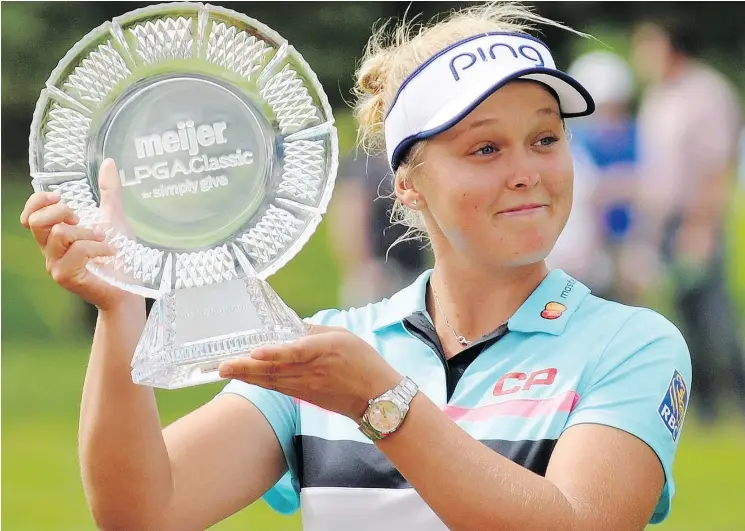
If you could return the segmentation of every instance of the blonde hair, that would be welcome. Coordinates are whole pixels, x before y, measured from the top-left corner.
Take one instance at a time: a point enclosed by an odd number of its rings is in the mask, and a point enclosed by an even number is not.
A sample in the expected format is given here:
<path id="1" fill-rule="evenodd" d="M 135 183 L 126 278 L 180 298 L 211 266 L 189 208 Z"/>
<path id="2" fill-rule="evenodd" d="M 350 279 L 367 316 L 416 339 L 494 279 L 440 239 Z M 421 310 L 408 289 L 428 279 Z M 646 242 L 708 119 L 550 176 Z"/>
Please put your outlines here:
<path id="1" fill-rule="evenodd" d="M 426 23 L 417 24 L 406 20 L 392 27 L 391 20 L 387 21 L 374 31 L 366 46 L 363 58 L 357 71 L 354 92 L 357 99 L 354 111 L 358 124 L 358 144 L 371 154 L 385 153 L 384 122 L 387 111 L 403 81 L 419 66 L 443 48 L 471 36 L 497 31 L 527 34 L 535 29 L 536 24 L 558 27 L 582 36 L 586 36 L 558 22 L 537 15 L 530 7 L 517 2 L 491 2 L 449 12 L 442 20 L 434 19 Z M 407 232 L 393 244 L 408 240 L 422 240 L 428 238 L 422 213 L 407 208 L 396 198 L 391 213 L 391 223 L 407 226 Z M 418 143 L 412 148 L 406 161 L 401 164 L 393 177 L 394 183 L 398 179 L 410 179 L 422 165 L 421 156 L 426 141 Z"/>

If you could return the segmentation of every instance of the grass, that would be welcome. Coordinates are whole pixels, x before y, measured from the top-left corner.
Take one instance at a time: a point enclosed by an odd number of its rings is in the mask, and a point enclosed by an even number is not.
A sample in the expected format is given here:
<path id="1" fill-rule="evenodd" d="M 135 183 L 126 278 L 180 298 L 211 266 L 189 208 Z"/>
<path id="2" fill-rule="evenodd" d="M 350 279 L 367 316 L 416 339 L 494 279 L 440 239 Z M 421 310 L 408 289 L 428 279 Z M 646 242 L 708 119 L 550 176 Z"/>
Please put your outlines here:
<path id="1" fill-rule="evenodd" d="M 85 531 L 95 529 L 86 507 L 80 480 L 76 448 L 78 406 L 88 347 L 84 344 L 52 346 L 48 343 L 7 343 L 3 343 L 2 415 L 3 419 L 2 442 L 2 527 L 10 531 Z M 745 513 L 741 499 L 745 486 L 745 425 L 733 422 L 704 429 L 691 418 L 685 427 L 675 466 L 678 488 L 671 517 L 663 524 L 652 529 L 663 531 L 734 531 L 745 528 Z M 219 531 L 258 530 L 299 531 L 300 516 L 284 517 L 276 514 L 262 502 L 258 502 L 212 528 Z M 158 393 L 163 422 L 168 423 L 210 399 L 219 390 L 219 383 L 195 388 Z"/>
<path id="2" fill-rule="evenodd" d="M 691 418 L 684 429 L 674 468 L 677 490 L 670 517 L 661 526 L 649 526 L 651 531 L 745 531 L 745 507 L 741 498 L 745 492 L 745 444 L 745 423 L 733 415 L 731 422 L 708 428 L 702 427 Z"/>
<path id="3" fill-rule="evenodd" d="M 77 460 L 77 415 L 88 346 L 84 344 L 55 347 L 51 344 L 11 343 L 3 342 L 2 415 L 3 419 L 2 442 L 2 528 L 12 531 L 82 531 L 95 529 L 85 503 Z M 279 531 L 296 531 L 300 529 L 299 516 L 281 517 L 261 501 L 212 528 L 221 531 L 256 529 L 271 529 Z M 220 389 L 218 384 L 163 393 L 159 397 L 163 422 L 168 423 L 209 400 Z"/>

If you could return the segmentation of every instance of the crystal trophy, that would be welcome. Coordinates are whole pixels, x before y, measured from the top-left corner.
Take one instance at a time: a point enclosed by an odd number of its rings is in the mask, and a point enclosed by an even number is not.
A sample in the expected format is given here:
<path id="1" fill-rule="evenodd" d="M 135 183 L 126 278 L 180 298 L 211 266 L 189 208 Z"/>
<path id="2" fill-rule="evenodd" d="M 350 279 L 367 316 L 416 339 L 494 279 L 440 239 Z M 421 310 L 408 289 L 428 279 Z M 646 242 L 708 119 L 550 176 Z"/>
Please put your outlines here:
<path id="1" fill-rule="evenodd" d="M 257 346 L 291 341 L 307 333 L 301 319 L 276 294 L 265 280 L 296 255 L 318 226 L 330 200 L 338 163 L 338 142 L 331 107 L 316 76 L 299 53 L 271 28 L 242 14 L 216 6 L 190 2 L 153 5 L 124 14 L 90 32 L 68 52 L 50 76 L 36 106 L 30 136 L 30 167 L 34 190 L 59 191 L 63 201 L 77 213 L 82 226 L 103 228 L 117 255 L 89 262 L 89 269 L 113 285 L 155 300 L 132 361 L 132 381 L 148 386 L 171 389 L 217 381 L 220 361 L 246 355 Z M 119 174 L 117 198 L 124 219 L 108 219 L 102 205 L 97 170 L 107 157 L 115 160 Z"/>

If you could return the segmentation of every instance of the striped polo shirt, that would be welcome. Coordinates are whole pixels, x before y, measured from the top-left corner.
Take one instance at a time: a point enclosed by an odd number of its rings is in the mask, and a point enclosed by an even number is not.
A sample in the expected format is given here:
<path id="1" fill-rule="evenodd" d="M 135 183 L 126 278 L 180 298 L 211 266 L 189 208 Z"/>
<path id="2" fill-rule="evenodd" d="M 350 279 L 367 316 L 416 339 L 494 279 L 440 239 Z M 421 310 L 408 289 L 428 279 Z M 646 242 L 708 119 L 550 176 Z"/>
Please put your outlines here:
<path id="1" fill-rule="evenodd" d="M 424 304 L 431 269 L 389 299 L 359 309 L 322 311 L 310 319 L 312 323 L 346 328 L 368 342 L 395 370 L 415 381 L 421 390 L 467 433 L 503 456 L 543 476 L 553 450 L 563 431 L 576 424 L 589 423 L 608 425 L 635 435 L 653 448 L 665 471 L 666 484 L 650 522 L 660 522 L 667 516 L 674 491 L 672 464 L 688 402 L 692 370 L 687 346 L 676 327 L 654 311 L 621 305 L 592 296 L 588 288 L 562 271 L 553 269 L 507 323 L 446 362 Z M 268 419 L 284 451 L 289 472 L 263 497 L 275 510 L 287 514 L 301 508 L 305 531 L 442 530 L 448 529 L 374 444 L 361 433 L 352 419 L 234 379 L 221 392 L 241 395 L 256 405 Z"/>

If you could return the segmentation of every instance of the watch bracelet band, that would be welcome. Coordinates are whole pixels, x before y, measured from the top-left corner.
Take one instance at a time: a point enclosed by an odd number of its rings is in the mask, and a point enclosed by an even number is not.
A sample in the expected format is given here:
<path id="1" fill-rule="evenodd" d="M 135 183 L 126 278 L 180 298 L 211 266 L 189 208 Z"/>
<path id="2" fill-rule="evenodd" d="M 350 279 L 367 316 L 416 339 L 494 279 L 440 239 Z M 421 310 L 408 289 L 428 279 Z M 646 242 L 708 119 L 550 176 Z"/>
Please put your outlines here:
<path id="1" fill-rule="evenodd" d="M 390 391 L 405 403 L 408 405 L 413 399 L 416 394 L 418 390 L 418 386 L 408 377 L 404 377 L 400 383 Z"/>
<path id="2" fill-rule="evenodd" d="M 369 401 L 370 406 L 374 401 L 387 395 L 392 395 L 403 403 L 405 407 L 402 416 L 401 422 L 398 427 L 394 431 L 387 433 L 381 433 L 370 425 L 368 419 L 368 413 L 369 409 L 365 412 L 359 425 L 359 429 L 365 436 L 374 441 L 380 440 L 395 432 L 402 423 L 408 411 L 410 403 L 418 391 L 418 386 L 409 377 L 405 376 L 397 386 L 377 397 Z"/>
<path id="3" fill-rule="evenodd" d="M 371 427 L 367 421 L 367 412 L 363 417 L 362 421 L 359 425 L 359 430 L 369 439 L 373 441 L 381 440 L 385 438 L 385 434 L 383 434 Z"/>

